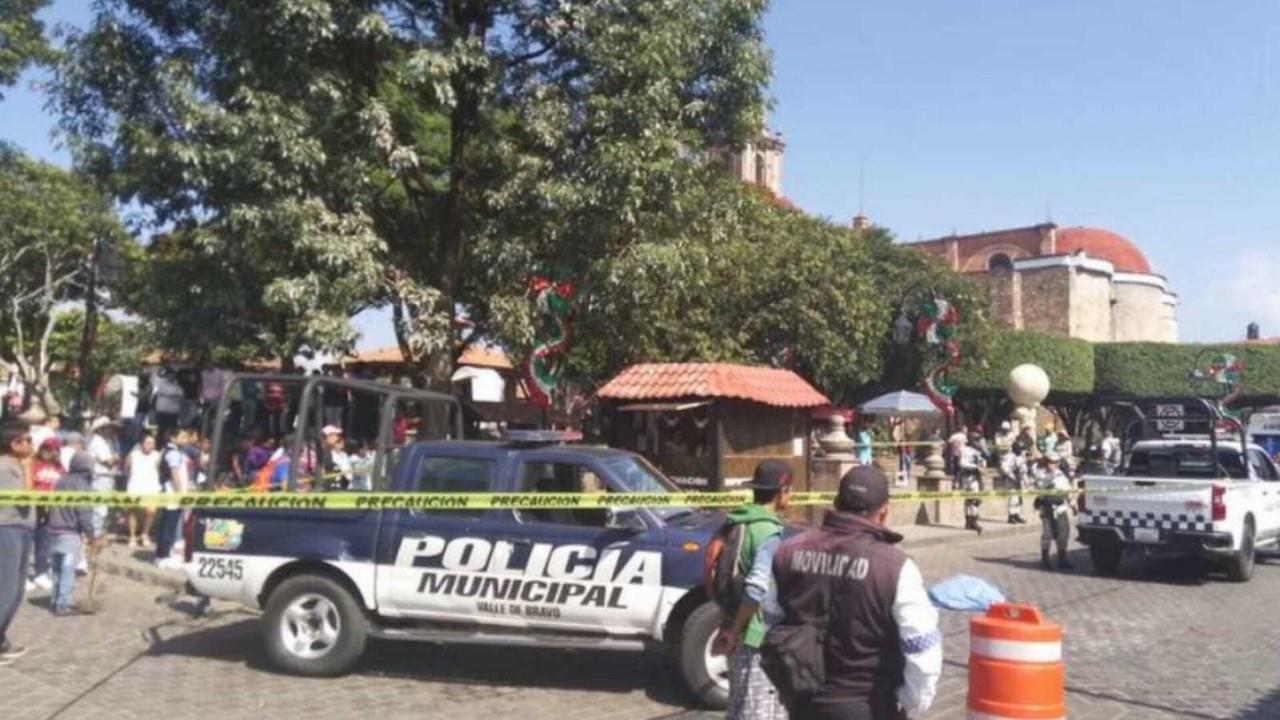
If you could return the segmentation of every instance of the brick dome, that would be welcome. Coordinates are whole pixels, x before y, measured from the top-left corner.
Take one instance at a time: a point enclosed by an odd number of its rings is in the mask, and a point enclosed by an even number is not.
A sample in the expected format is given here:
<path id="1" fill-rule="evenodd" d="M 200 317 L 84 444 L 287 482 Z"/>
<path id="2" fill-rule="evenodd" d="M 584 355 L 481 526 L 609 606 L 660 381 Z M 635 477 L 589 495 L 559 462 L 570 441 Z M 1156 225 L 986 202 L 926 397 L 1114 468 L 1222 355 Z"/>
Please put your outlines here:
<path id="1" fill-rule="evenodd" d="M 1074 227 L 1070 228 L 1056 228 L 1055 233 L 1055 252 L 1061 254 L 1068 254 L 1083 250 L 1089 256 L 1111 262 L 1117 272 L 1150 274 L 1153 270 L 1144 255 L 1132 242 L 1113 232 L 1099 228 Z"/>

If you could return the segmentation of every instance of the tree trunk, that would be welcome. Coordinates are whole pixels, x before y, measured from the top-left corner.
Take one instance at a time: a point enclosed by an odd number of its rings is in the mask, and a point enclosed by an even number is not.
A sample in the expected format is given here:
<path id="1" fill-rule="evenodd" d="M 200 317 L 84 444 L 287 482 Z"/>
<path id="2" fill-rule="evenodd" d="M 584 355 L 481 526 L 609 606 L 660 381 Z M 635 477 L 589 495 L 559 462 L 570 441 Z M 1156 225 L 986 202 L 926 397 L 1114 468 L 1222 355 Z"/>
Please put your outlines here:
<path id="1" fill-rule="evenodd" d="M 441 297 L 433 311 L 447 318 L 449 340 L 444 347 L 428 353 L 418 364 L 424 383 L 432 389 L 448 391 L 454 366 L 455 330 L 452 323 L 461 286 L 463 261 L 468 238 L 467 207 L 472 175 L 470 148 L 480 121 L 481 96 L 480 89 L 485 80 L 484 71 L 467 66 L 454 72 L 450 80 L 455 99 L 450 115 L 449 185 L 445 199 L 441 237 L 436 250 L 436 286 L 441 292 Z M 487 0 L 449 0 L 445 5 L 441 29 L 443 38 L 457 52 L 465 45 L 483 45 L 487 31 L 492 23 L 491 9 Z"/>

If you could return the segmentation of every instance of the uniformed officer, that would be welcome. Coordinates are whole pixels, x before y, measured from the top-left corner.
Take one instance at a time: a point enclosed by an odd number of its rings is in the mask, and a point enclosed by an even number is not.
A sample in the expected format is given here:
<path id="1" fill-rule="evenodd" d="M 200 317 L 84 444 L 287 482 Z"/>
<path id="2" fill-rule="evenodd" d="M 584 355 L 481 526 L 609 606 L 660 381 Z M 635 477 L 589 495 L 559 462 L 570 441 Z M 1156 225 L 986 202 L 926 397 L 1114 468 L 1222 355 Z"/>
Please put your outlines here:
<path id="1" fill-rule="evenodd" d="M 1008 523 L 1013 524 L 1026 524 L 1023 514 L 1023 497 L 1020 492 L 1027 488 L 1028 468 L 1025 451 L 1019 453 L 1011 449 L 1001 456 L 1000 465 L 1001 478 L 1004 489 L 1012 493 L 1008 498 Z"/>
<path id="2" fill-rule="evenodd" d="M 886 527 L 889 511 L 889 484 L 883 473 L 875 466 L 859 466 L 843 475 L 834 506 L 820 526 L 783 542 L 774 558 L 773 569 L 784 625 L 792 627 L 813 626 L 823 634 L 824 679 L 814 695 L 789 701 L 792 720 L 895 720 L 925 712 L 933 701 L 941 672 L 942 651 L 937 612 L 929 600 L 919 567 L 896 545 L 903 537 Z"/>
<path id="3" fill-rule="evenodd" d="M 1044 568 L 1050 568 L 1050 547 L 1055 544 L 1057 551 L 1057 568 L 1062 569 L 1069 569 L 1073 567 L 1066 556 L 1070 533 L 1070 505 L 1068 492 L 1071 488 L 1070 482 L 1059 466 L 1059 457 L 1055 454 L 1051 453 L 1043 456 L 1035 472 L 1036 489 L 1043 491 L 1063 491 L 1063 495 L 1041 495 L 1036 497 L 1035 506 L 1039 512 L 1042 526 L 1041 545 L 1041 563 Z"/>

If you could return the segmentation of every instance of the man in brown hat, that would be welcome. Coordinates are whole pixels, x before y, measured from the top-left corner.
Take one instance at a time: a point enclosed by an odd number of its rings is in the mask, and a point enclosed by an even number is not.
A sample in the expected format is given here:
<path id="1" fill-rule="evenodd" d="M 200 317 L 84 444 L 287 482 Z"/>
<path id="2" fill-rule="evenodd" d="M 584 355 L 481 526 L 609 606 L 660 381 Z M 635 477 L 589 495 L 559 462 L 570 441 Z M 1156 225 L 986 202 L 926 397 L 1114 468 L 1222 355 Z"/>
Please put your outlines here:
<path id="1" fill-rule="evenodd" d="M 903 538 L 886 527 L 889 511 L 889 483 L 877 466 L 859 466 L 842 476 L 833 510 L 827 513 L 821 526 L 784 541 L 774 557 L 773 571 L 785 626 L 810 626 L 818 628 L 825 674 L 812 696 L 789 699 L 792 720 L 885 720 L 920 715 L 931 705 L 941 671 L 942 653 L 937 614 L 928 597 L 919 568 L 896 544 Z"/>

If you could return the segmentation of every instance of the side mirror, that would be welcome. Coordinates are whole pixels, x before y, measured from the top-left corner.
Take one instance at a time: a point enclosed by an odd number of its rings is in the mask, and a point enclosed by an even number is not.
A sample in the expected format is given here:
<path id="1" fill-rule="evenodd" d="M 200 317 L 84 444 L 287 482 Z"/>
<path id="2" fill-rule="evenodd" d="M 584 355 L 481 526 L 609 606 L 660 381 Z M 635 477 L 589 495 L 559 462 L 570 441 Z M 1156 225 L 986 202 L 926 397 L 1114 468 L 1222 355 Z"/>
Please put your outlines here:
<path id="1" fill-rule="evenodd" d="M 609 529 L 632 533 L 642 532 L 647 528 L 644 521 L 636 510 L 627 508 L 606 508 L 606 518 L 605 527 Z"/>

